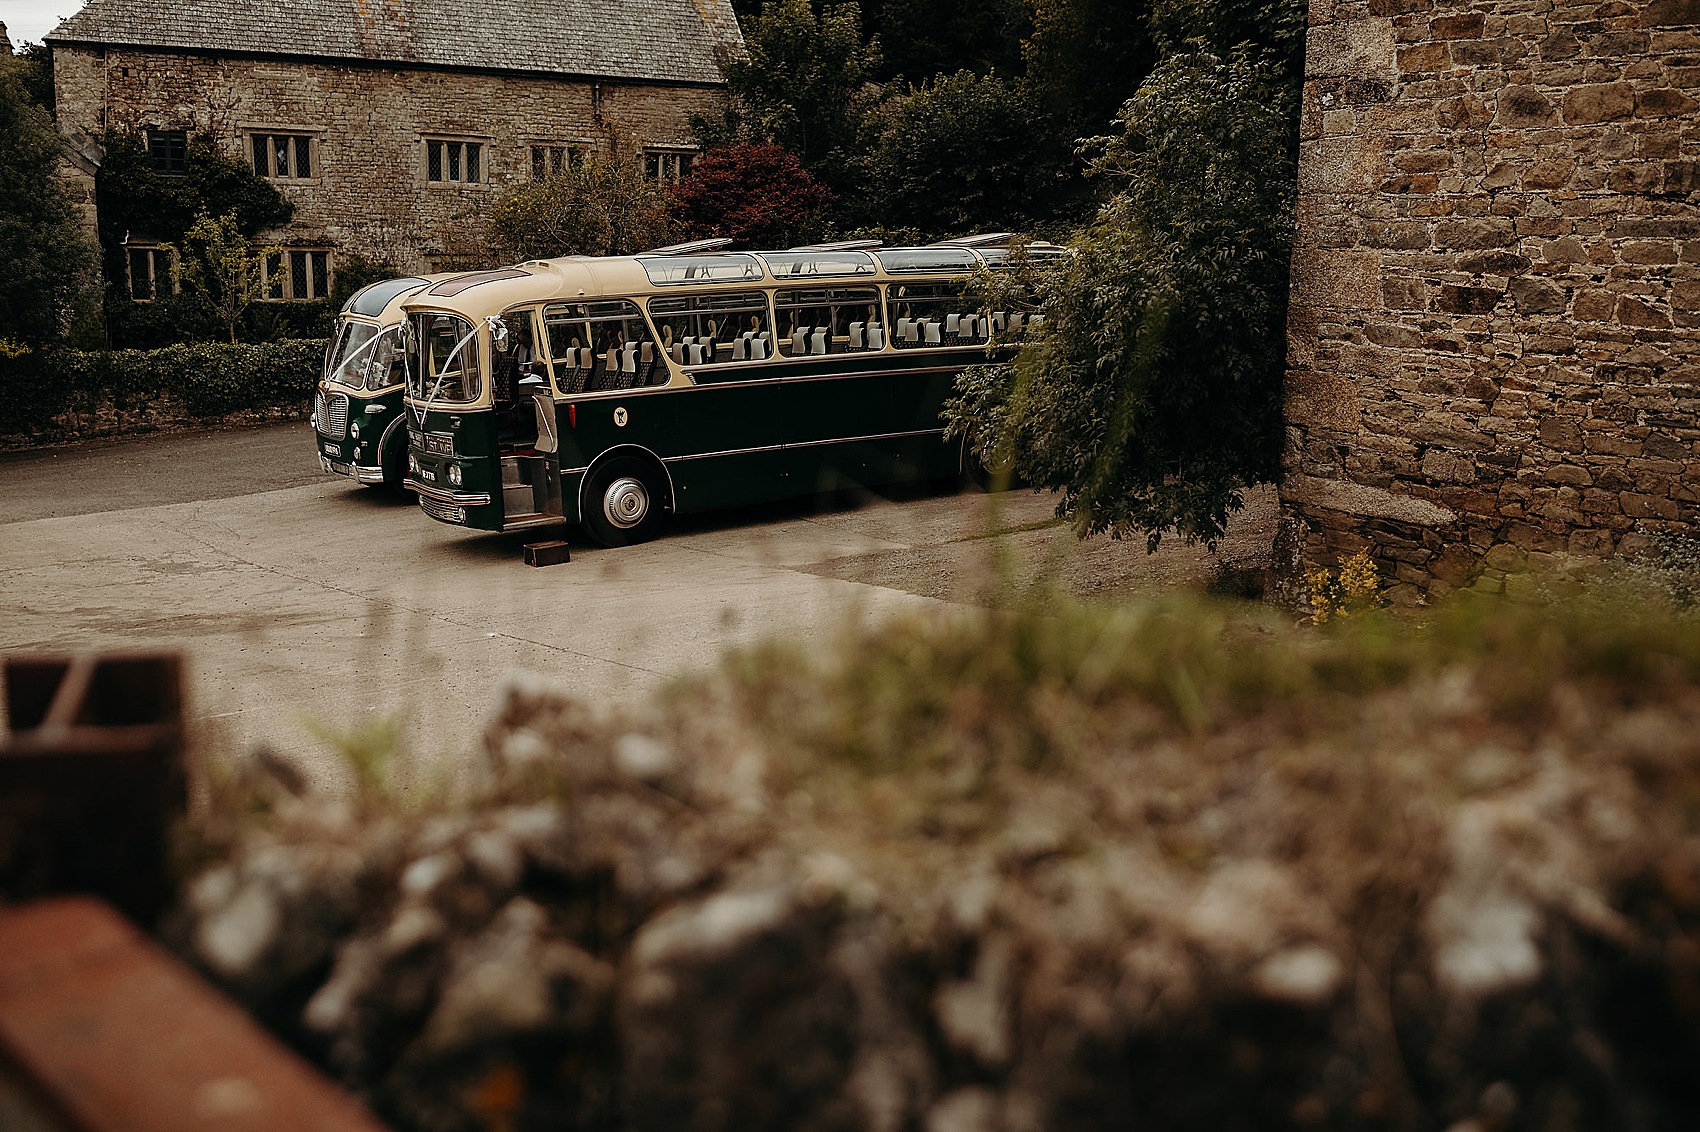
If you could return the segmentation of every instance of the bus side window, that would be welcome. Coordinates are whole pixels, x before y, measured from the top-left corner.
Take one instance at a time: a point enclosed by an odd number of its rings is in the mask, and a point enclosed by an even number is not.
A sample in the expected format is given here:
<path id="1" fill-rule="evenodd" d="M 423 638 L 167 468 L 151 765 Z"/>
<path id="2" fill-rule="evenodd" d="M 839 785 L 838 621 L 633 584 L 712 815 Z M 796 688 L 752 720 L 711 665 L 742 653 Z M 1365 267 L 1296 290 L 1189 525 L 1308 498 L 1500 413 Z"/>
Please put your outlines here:
<path id="1" fill-rule="evenodd" d="M 683 367 L 764 361 L 773 356 L 767 301 L 763 292 L 755 291 L 652 299 L 647 306 L 661 340 L 656 346 L 656 384 L 667 380 L 661 354 Z"/>
<path id="2" fill-rule="evenodd" d="M 780 354 L 787 357 L 824 355 L 880 349 L 883 344 L 878 290 L 874 288 L 816 288 L 779 292 L 775 297 L 775 309 L 779 330 L 777 337 Z"/>
<path id="3" fill-rule="evenodd" d="M 893 284 L 888 289 L 893 321 L 893 343 L 899 349 L 985 344 L 990 335 L 990 322 L 975 306 L 960 284 L 921 283 L 917 284 Z"/>

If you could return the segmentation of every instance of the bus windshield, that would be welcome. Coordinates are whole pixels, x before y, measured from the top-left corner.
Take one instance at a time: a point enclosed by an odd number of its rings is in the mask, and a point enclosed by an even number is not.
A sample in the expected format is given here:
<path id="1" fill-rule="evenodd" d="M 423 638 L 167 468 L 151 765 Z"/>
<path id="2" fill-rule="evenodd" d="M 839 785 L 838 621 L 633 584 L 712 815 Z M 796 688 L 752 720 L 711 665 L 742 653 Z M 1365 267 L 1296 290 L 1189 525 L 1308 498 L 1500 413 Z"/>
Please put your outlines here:
<path id="1" fill-rule="evenodd" d="M 413 316 L 407 341 L 409 394 L 414 400 L 467 404 L 477 401 L 481 391 L 479 351 L 475 325 L 465 317 L 444 313 L 422 313 Z"/>
<path id="2" fill-rule="evenodd" d="M 373 342 L 379 328 L 369 323 L 348 320 L 343 322 L 335 338 L 333 348 L 328 355 L 325 376 L 327 380 L 358 389 L 364 385 L 373 350 Z"/>

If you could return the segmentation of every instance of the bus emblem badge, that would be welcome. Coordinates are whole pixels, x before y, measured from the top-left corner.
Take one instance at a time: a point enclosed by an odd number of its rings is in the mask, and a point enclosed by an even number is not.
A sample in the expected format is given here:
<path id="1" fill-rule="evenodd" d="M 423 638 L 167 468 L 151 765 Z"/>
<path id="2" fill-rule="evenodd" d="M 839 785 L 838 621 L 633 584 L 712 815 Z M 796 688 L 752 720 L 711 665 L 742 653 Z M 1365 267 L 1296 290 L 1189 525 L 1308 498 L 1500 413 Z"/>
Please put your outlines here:
<path id="1" fill-rule="evenodd" d="M 629 420 L 629 415 L 627 410 L 624 406 L 615 408 L 613 415 L 613 422 L 618 427 L 625 427 Z"/>

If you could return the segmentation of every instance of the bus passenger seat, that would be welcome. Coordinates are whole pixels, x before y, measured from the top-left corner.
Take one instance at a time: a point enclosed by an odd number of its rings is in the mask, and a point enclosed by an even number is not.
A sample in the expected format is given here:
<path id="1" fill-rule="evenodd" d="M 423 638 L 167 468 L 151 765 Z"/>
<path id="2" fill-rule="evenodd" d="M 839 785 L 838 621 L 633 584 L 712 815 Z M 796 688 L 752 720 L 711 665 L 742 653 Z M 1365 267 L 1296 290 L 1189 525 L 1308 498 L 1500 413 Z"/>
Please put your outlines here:
<path id="1" fill-rule="evenodd" d="M 1010 330 L 1015 331 L 1022 330 L 1024 317 L 1022 312 L 1017 311 L 1010 314 L 1008 324 Z"/>
<path id="2" fill-rule="evenodd" d="M 868 348 L 875 350 L 883 349 L 885 345 L 885 335 L 882 326 L 878 323 L 872 323 L 868 329 Z"/>
<path id="3" fill-rule="evenodd" d="M 899 343 L 916 341 L 916 335 L 913 320 L 908 318 L 900 318 L 896 325 L 896 338 Z"/>
<path id="4" fill-rule="evenodd" d="M 865 348 L 864 322 L 852 322 L 849 326 L 849 348 L 853 350 L 861 350 Z"/>
<path id="5" fill-rule="evenodd" d="M 1007 317 L 1005 312 L 1000 311 L 996 311 L 991 314 L 990 320 L 992 329 L 998 331 L 1003 331 L 1007 325 Z"/>
<path id="6" fill-rule="evenodd" d="M 747 360 L 749 339 L 746 335 L 732 340 L 732 361 L 740 361 Z"/>
<path id="7" fill-rule="evenodd" d="M 749 345 L 749 359 L 755 361 L 766 360 L 768 356 L 768 344 L 765 335 L 751 338 Z"/>
<path id="8" fill-rule="evenodd" d="M 957 313 L 951 313 L 946 316 L 944 329 L 946 334 L 955 335 L 966 333 L 962 328 L 963 316 Z"/>
<path id="9" fill-rule="evenodd" d="M 1030 328 L 1043 324 L 1046 320 L 1044 314 L 1034 314 L 1027 319 L 1027 326 Z"/>
<path id="10" fill-rule="evenodd" d="M 929 319 L 922 322 L 924 334 L 925 345 L 938 345 L 942 344 L 941 326 L 938 321 Z"/>
<path id="11" fill-rule="evenodd" d="M 815 329 L 810 336 L 810 353 L 816 355 L 825 355 L 828 351 L 828 331 L 824 329 Z"/>
<path id="12" fill-rule="evenodd" d="M 809 328 L 798 326 L 790 335 L 791 353 L 794 355 L 803 353 L 806 347 L 805 342 Z"/>
<path id="13" fill-rule="evenodd" d="M 621 353 L 621 372 L 635 375 L 637 371 L 637 355 L 639 344 L 634 342 L 626 344 Z"/>

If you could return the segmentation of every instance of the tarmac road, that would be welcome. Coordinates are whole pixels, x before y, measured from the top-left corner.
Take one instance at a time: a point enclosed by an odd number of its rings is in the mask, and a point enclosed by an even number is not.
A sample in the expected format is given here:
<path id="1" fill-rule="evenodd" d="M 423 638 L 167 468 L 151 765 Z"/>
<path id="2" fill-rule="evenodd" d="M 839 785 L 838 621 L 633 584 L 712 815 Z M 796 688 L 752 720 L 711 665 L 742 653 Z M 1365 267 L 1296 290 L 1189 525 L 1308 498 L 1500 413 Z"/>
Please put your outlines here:
<path id="1" fill-rule="evenodd" d="M 506 673 L 534 670 L 596 705 L 636 702 L 675 675 L 710 664 L 727 648 L 777 633 L 804 634 L 824 643 L 851 623 L 970 599 L 988 576 L 994 532 L 1027 564 L 1084 592 L 1196 581 L 1212 563 L 1199 549 L 1177 547 L 1147 559 L 1142 547 L 1098 541 L 1079 548 L 1067 532 L 1047 524 L 1054 500 L 1025 492 L 993 497 L 935 487 L 855 506 L 808 501 L 676 521 L 655 543 L 613 550 L 589 547 L 574 533 L 572 562 L 536 570 L 522 564 L 522 537 L 470 533 L 429 521 L 411 501 L 321 473 L 307 425 L 294 424 L 138 438 L 0 456 L 6 503 L 0 519 L 0 652 L 7 654 L 172 649 L 188 656 L 190 710 L 202 746 L 220 759 L 266 744 L 333 789 L 347 782 L 338 758 L 316 731 L 344 731 L 374 719 L 395 720 L 403 731 L 399 772 L 415 780 L 457 775 L 481 757 L 481 731 Z M 1260 496 L 1240 525 L 1239 554 L 1266 552 L 1273 508 Z"/>

